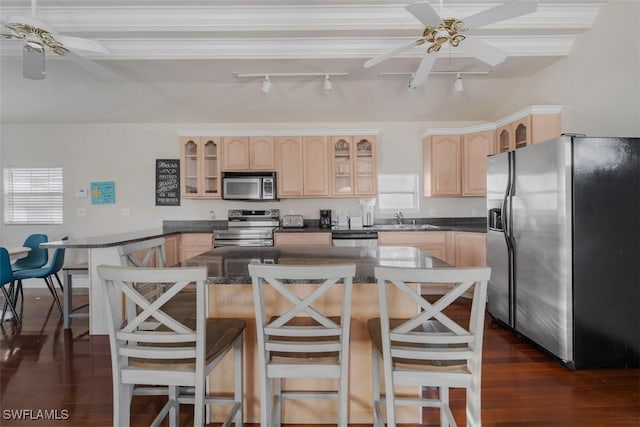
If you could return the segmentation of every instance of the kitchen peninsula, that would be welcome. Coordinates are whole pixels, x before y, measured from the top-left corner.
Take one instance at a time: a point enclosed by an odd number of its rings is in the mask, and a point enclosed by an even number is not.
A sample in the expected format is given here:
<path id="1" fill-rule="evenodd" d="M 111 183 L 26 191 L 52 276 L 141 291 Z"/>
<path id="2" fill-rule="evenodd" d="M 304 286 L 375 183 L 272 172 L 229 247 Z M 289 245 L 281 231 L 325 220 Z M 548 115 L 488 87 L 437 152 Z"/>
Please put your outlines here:
<path id="1" fill-rule="evenodd" d="M 89 334 L 94 335 L 104 335 L 108 334 L 104 301 L 104 295 L 100 286 L 94 286 L 100 281 L 97 272 L 97 266 L 102 264 L 115 265 L 121 264 L 118 248 L 127 244 L 168 236 L 176 233 L 167 233 L 160 229 L 147 230 L 84 238 L 75 238 L 64 241 L 55 241 L 44 243 L 40 246 L 51 249 L 61 248 L 68 249 L 87 249 L 89 258 L 88 266 L 89 272 Z"/>
<path id="2" fill-rule="evenodd" d="M 245 338 L 245 390 L 246 396 L 245 421 L 254 423 L 259 422 L 259 369 L 257 357 L 254 303 L 251 282 L 247 267 L 250 262 L 305 265 L 354 263 L 356 267 L 352 297 L 350 362 L 349 367 L 349 423 L 372 423 L 371 386 L 372 370 L 371 348 L 366 325 L 367 319 L 379 316 L 378 292 L 375 286 L 374 267 L 379 266 L 393 266 L 430 268 L 450 265 L 413 247 L 389 247 L 368 248 L 348 247 L 220 247 L 182 262 L 182 266 L 206 266 L 208 271 L 209 315 L 217 317 L 239 317 L 248 320 Z M 323 400 L 287 401 L 283 410 L 284 423 L 329 423 L 335 423 L 335 402 Z M 211 383 L 213 391 L 229 391 L 233 380 L 230 369 L 223 368 Z M 321 302 L 329 311 L 336 306 L 335 316 L 339 314 L 339 300 L 342 296 L 341 285 L 337 285 Z M 406 317 L 414 314 L 418 307 L 391 303 L 388 308 L 393 317 Z M 397 412 L 398 422 L 413 423 L 419 422 L 419 411 L 413 407 Z M 307 295 L 316 285 L 305 283 L 294 283 L 291 290 L 300 296 Z M 300 389 L 306 387 L 317 388 L 321 380 L 315 382 L 305 379 L 299 382 L 287 381 L 290 386 Z M 271 304 L 288 304 L 284 301 L 275 299 L 275 294 L 267 297 Z M 390 294 L 390 301 L 405 301 Z"/>

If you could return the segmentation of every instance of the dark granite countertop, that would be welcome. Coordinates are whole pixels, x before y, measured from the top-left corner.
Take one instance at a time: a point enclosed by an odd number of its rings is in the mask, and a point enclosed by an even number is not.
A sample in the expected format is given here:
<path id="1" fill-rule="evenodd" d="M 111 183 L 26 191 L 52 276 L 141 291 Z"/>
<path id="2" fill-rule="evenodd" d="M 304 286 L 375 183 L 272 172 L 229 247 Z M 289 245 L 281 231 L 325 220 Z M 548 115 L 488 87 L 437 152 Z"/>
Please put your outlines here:
<path id="1" fill-rule="evenodd" d="M 381 231 L 458 231 L 486 233 L 486 218 L 482 217 L 457 217 L 455 218 L 406 218 L 407 223 L 414 222 L 417 227 L 413 228 L 408 223 L 406 227 L 394 229 L 382 228 L 396 223 L 394 219 L 386 219 L 378 221 L 375 226 L 352 230 L 347 228 L 343 229 L 339 228 L 328 229 L 319 227 L 318 219 L 304 219 L 304 227 L 300 228 L 277 228 L 276 231 L 281 232 L 332 232 L 341 233 Z M 227 229 L 227 220 L 168 220 L 163 222 L 163 230 L 166 232 L 185 233 L 190 232 L 196 233 L 205 232 L 213 232 L 214 229 Z M 419 227 L 428 224 L 438 227 L 426 229 Z"/>
<path id="2" fill-rule="evenodd" d="M 451 265 L 416 248 L 386 246 L 373 248 L 335 247 L 223 247 L 213 249 L 207 252 L 182 262 L 180 266 L 206 266 L 208 270 L 208 284 L 250 284 L 251 280 L 247 267 L 250 262 L 281 264 L 337 264 L 356 263 L 356 272 L 353 283 L 375 283 L 374 270 L 375 266 L 394 266 L 419 268 L 446 267 Z"/>
<path id="3" fill-rule="evenodd" d="M 388 219 L 379 222 L 372 226 L 355 229 L 333 227 L 329 229 L 319 227 L 318 220 L 304 220 L 304 227 L 300 228 L 284 228 L 280 227 L 275 231 L 282 232 L 321 232 L 344 233 L 360 233 L 390 231 L 457 231 L 486 233 L 486 219 L 483 217 L 470 217 L 468 218 L 409 218 L 405 219 L 406 224 L 398 225 L 397 221 Z"/>
<path id="4" fill-rule="evenodd" d="M 100 236 L 81 238 L 76 238 L 64 241 L 53 241 L 41 244 L 42 247 L 51 248 L 84 248 L 88 249 L 110 247 L 117 246 L 160 237 L 165 237 L 179 232 L 168 232 L 158 228 L 156 229 L 144 230 L 140 231 L 120 233 Z"/>

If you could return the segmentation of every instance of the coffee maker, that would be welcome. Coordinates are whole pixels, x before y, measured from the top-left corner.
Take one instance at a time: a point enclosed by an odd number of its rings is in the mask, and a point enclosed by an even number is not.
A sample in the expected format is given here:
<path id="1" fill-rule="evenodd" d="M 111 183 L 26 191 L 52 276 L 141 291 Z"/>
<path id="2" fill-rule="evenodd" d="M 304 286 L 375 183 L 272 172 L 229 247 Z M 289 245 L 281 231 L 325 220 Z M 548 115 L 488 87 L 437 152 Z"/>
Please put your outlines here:
<path id="1" fill-rule="evenodd" d="M 319 227 L 325 229 L 330 229 L 331 227 L 331 210 L 320 210 L 320 212 Z"/>

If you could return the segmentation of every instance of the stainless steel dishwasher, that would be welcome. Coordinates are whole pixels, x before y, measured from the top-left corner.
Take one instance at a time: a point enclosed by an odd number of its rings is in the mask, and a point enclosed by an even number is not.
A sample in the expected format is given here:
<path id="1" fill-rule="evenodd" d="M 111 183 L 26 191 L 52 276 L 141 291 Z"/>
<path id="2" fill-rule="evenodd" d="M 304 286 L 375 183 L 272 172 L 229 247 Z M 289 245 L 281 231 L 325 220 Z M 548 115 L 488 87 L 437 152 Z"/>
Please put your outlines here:
<path id="1" fill-rule="evenodd" d="M 332 242 L 334 247 L 376 247 L 377 243 L 378 233 L 375 231 L 363 231 L 341 232 L 334 232 L 332 234 Z"/>

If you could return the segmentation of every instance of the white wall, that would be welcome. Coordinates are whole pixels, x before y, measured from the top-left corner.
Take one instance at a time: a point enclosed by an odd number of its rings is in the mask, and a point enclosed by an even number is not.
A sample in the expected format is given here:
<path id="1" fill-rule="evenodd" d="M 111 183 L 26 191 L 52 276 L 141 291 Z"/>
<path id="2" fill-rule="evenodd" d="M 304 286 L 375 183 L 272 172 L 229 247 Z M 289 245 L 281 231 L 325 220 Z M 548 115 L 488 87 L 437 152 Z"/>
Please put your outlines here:
<path id="1" fill-rule="evenodd" d="M 532 104 L 555 104 L 564 106 L 561 118 L 562 132 L 583 133 L 592 136 L 640 136 L 640 0 L 610 0 L 601 10 L 592 27 L 575 41 L 569 55 L 526 81 L 510 97 L 506 97 L 503 107 L 496 113 L 498 118 Z"/>

